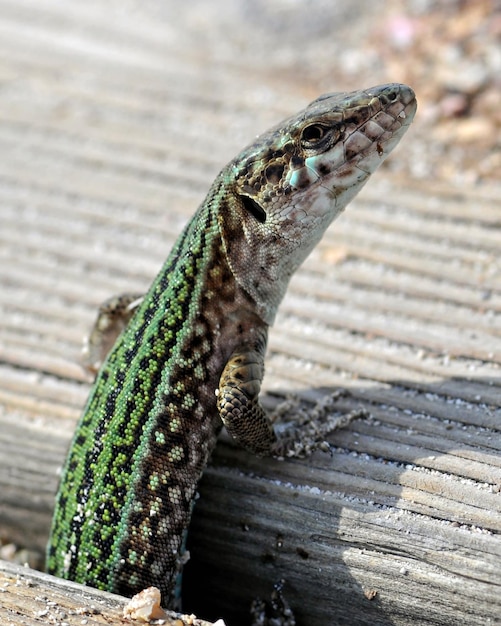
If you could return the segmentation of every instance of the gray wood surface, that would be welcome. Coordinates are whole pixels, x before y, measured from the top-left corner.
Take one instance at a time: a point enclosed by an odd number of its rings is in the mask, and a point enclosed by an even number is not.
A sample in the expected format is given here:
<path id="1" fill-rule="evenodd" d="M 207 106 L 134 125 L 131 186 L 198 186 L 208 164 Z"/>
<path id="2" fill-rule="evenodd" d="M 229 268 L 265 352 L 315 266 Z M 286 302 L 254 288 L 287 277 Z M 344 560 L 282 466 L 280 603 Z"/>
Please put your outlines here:
<path id="1" fill-rule="evenodd" d="M 211 620 L 223 616 L 229 625 L 241 625 L 253 596 L 268 596 L 274 582 L 283 577 L 300 624 L 501 624 L 501 448 L 500 370 L 501 358 L 500 187 L 472 187 L 411 179 L 403 171 L 418 126 L 333 227 L 293 280 L 270 337 L 264 399 L 270 408 L 291 392 L 310 403 L 342 386 L 353 395 L 339 402 L 340 411 L 365 406 L 373 416 L 333 435 L 333 456 L 317 453 L 309 460 L 280 462 L 253 458 L 223 439 L 203 480 L 190 535 L 191 560 L 186 572 L 186 609 Z M 333 43 L 314 13 L 292 19 L 285 3 L 195 2 L 182 8 L 176 3 L 94 1 L 68 4 L 58 0 L 0 2 L 0 539 L 40 551 L 46 543 L 58 471 L 91 383 L 79 364 L 81 342 L 101 301 L 118 292 L 145 290 L 221 166 L 258 133 L 324 91 L 361 85 L 334 84 L 336 51 L 359 34 L 355 11 L 318 2 L 330 19 L 344 19 L 343 37 Z M 382 72 L 371 84 L 389 80 Z M 6 615 L 0 594 L 0 619 Z"/>
<path id="2" fill-rule="evenodd" d="M 21 624 L 25 626 L 36 626 L 40 624 L 57 624 L 63 626 L 98 626 L 117 624 L 145 623 L 145 619 L 132 621 L 124 619 L 124 608 L 129 604 L 125 598 L 68 581 L 55 578 L 47 574 L 22 566 L 0 560 L 0 587 L 1 591 L 0 610 L 1 623 L 10 626 Z M 181 615 L 169 611 L 154 623 L 166 626 L 212 626 L 209 622 L 195 618 L 195 616 Z M 128 607 L 127 615 L 131 616 L 131 610 L 137 610 L 138 605 Z"/>

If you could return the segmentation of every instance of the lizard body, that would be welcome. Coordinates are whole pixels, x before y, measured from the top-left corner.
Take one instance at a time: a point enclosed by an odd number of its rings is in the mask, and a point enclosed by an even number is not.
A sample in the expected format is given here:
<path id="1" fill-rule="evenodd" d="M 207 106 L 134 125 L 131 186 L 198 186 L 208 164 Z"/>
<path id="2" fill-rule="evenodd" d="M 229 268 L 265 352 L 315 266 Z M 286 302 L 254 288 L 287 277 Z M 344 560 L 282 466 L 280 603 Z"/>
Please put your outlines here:
<path id="1" fill-rule="evenodd" d="M 128 596 L 152 584 L 160 588 L 165 601 L 171 601 L 183 559 L 183 544 L 198 484 L 223 422 L 236 440 L 257 454 L 277 455 L 281 444 L 258 401 L 268 331 L 292 275 L 334 220 L 402 137 L 413 118 L 416 107 L 414 92 L 404 85 L 392 84 L 362 91 L 322 96 L 302 111 L 256 139 L 219 173 L 204 201 L 179 238 L 164 265 L 100 369 L 77 429 L 65 464 L 57 498 L 47 559 L 49 573 Z"/>

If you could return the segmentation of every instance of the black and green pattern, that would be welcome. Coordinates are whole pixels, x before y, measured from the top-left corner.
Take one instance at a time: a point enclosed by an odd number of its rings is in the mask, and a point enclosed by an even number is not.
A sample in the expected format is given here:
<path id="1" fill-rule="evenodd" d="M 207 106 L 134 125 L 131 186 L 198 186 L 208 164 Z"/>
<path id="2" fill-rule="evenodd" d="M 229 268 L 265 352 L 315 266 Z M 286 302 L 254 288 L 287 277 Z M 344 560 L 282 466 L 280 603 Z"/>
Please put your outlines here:
<path id="1" fill-rule="evenodd" d="M 172 596 L 182 560 L 183 541 L 188 526 L 199 477 L 214 446 L 223 418 L 230 432 L 247 447 L 262 454 L 272 452 L 273 432 L 258 402 L 267 333 L 290 278 L 332 222 L 398 142 L 412 120 L 416 107 L 414 94 L 407 86 L 392 84 L 363 91 L 322 96 L 303 111 L 257 139 L 220 173 L 203 204 L 185 229 L 155 281 L 100 370 L 73 440 L 60 483 L 49 546 L 47 566 L 49 573 L 129 596 L 152 584 L 160 588 L 167 602 Z"/>

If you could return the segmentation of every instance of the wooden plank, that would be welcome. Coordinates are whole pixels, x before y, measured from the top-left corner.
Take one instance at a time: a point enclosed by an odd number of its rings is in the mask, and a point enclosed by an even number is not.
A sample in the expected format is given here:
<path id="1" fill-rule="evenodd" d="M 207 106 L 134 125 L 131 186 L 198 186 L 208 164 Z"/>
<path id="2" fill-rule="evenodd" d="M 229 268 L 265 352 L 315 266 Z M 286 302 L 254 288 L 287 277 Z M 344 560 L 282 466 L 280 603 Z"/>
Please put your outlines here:
<path id="1" fill-rule="evenodd" d="M 63 581 L 43 573 L 0 560 L 0 622 L 6 626 L 13 626 L 19 624 L 25 626 L 36 626 L 42 624 L 57 624 L 69 626 L 99 626 L 113 624 L 131 624 L 129 620 L 124 619 L 124 608 L 129 600 L 116 595 L 100 591 L 68 581 Z M 209 622 L 190 616 L 182 616 L 169 611 L 162 623 L 166 626 L 212 626 Z M 138 620 L 134 623 L 142 623 Z"/>
<path id="2" fill-rule="evenodd" d="M 234 449 L 227 441 L 220 447 L 204 479 L 190 534 L 191 565 L 187 566 L 186 599 L 192 610 L 207 614 L 217 610 L 230 618 L 243 619 L 235 607 L 249 604 L 248 588 L 266 597 L 273 580 L 285 572 L 290 595 L 304 597 L 298 614 L 319 624 L 333 611 L 342 617 L 357 606 L 366 621 L 380 614 L 396 614 L 406 606 L 407 616 L 398 621 L 404 624 L 426 610 L 439 619 L 433 607 L 439 596 L 448 606 L 447 623 L 474 623 L 477 618 L 493 619 L 499 608 L 491 589 L 499 585 L 497 570 L 501 558 L 499 493 L 491 487 L 501 482 L 499 451 L 488 451 L 488 436 L 482 444 L 467 437 L 461 444 L 451 428 L 437 442 L 437 435 L 444 427 L 440 420 L 426 420 L 428 434 L 418 435 L 415 420 L 408 417 L 406 424 L 393 412 L 393 423 L 373 421 L 359 423 L 335 436 L 335 456 L 317 454 L 306 463 L 260 460 Z M 0 467 L 3 527 L 12 539 L 41 549 L 44 545 L 57 481 L 56 470 L 64 455 L 71 429 L 64 433 L 39 425 L 4 421 L 0 439 Z M 476 593 L 478 613 L 467 617 L 469 593 Z M 381 603 L 374 607 L 362 594 L 376 589 Z M 223 585 L 226 601 L 214 603 L 217 587 Z M 427 579 L 430 585 L 424 595 L 415 595 Z M 337 590 L 335 599 L 324 597 L 334 584 Z M 385 418 L 384 409 L 374 416 Z M 349 409 L 350 400 L 339 408 Z"/>
<path id="3" fill-rule="evenodd" d="M 269 409 L 291 392 L 309 404 L 342 386 L 353 394 L 337 403 L 340 412 L 363 406 L 373 415 L 332 436 L 333 456 L 318 454 L 306 461 L 256 461 L 223 438 L 202 483 L 190 534 L 191 559 L 185 575 L 186 607 L 214 620 L 222 614 L 230 624 L 246 623 L 249 603 L 257 595 L 267 598 L 274 583 L 283 577 L 300 624 L 495 624 L 500 615 L 501 423 L 501 283 L 499 277 L 499 185 L 462 186 L 410 179 L 387 169 L 374 179 L 327 235 L 292 282 L 270 337 L 264 401 Z M 356 20 L 311 62 L 315 11 L 296 30 L 289 45 L 286 30 L 276 28 L 278 3 L 254 7 L 272 17 L 263 30 L 244 27 L 249 16 L 241 3 L 200 5 L 143 4 L 135 14 L 101 0 L 68 6 L 55 0 L 0 0 L 0 79 L 2 83 L 0 137 L 0 540 L 42 552 L 46 543 L 58 472 L 91 383 L 79 364 L 81 341 L 101 301 L 116 292 L 144 291 L 221 166 L 252 137 L 324 90 L 336 88 L 336 50 L 347 50 L 345 37 L 356 43 Z M 30 612 L 47 609 L 9 584 L 9 620 L 14 623 L 38 623 Z M 408 170 L 417 150 L 400 149 L 391 163 Z M 341 4 L 320 0 L 323 17 L 344 9 Z M 239 54 L 229 53 L 227 35 L 238 37 Z M 374 75 L 371 69 L 370 83 L 400 78 Z M 260 65 L 255 58 L 267 47 L 272 51 Z M 65 583 L 50 583 L 49 588 L 64 594 Z M 419 131 L 410 130 L 408 146 L 418 141 Z M 44 577 L 33 590 L 46 596 Z M 363 2 L 367 20 L 372 9 Z"/>

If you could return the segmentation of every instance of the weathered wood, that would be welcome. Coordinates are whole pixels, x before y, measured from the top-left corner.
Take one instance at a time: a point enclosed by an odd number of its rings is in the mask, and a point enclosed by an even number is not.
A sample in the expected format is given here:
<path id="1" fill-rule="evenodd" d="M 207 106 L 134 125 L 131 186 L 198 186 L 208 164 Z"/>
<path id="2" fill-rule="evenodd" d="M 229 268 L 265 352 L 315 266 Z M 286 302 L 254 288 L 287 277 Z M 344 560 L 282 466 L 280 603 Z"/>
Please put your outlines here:
<path id="1" fill-rule="evenodd" d="M 249 589 L 266 597 L 274 580 L 286 575 L 290 597 L 302 599 L 296 608 L 304 623 L 323 623 L 334 613 L 340 621 L 356 613 L 358 623 L 387 623 L 412 624 L 424 611 L 430 624 L 487 623 L 501 612 L 501 594 L 492 591 L 501 585 L 498 573 L 501 559 L 499 494 L 489 487 L 490 481 L 501 481 L 500 457 L 478 450 L 479 445 L 488 446 L 488 436 L 472 445 L 456 425 L 436 439 L 438 420 L 428 420 L 422 434 L 413 433 L 415 418 L 394 413 L 392 421 L 359 423 L 334 437 L 338 448 L 333 457 L 319 453 L 307 462 L 282 462 L 256 459 L 223 442 L 204 478 L 190 534 L 191 561 L 186 572 L 186 600 L 190 610 L 209 616 L 225 615 L 230 623 L 240 623 L 251 598 Z M 0 436 L 0 486 L 3 530 L 12 540 L 40 549 L 45 545 L 56 483 L 56 470 L 62 461 L 70 434 L 4 419 Z M 376 599 L 368 600 L 371 590 L 377 591 Z M 472 595 L 475 599 L 475 610 L 470 615 Z"/>
<path id="2" fill-rule="evenodd" d="M 501 281 L 499 271 L 499 186 L 451 187 L 442 183 L 411 180 L 385 171 L 375 178 L 327 235 L 292 282 L 270 337 L 264 400 L 269 408 L 290 392 L 310 403 L 343 386 L 353 395 L 339 402 L 340 411 L 365 406 L 374 416 L 332 436 L 334 455 L 317 454 L 305 462 L 257 460 L 222 440 L 202 483 L 190 535 L 191 558 L 185 580 L 186 609 L 210 618 L 225 617 L 228 624 L 245 624 L 248 605 L 256 593 L 268 597 L 274 581 L 286 577 L 286 591 L 302 624 L 494 624 L 500 618 L 501 554 Z M 327 89 L 336 89 L 334 65 L 317 70 L 300 62 L 309 36 L 299 27 L 294 36 L 293 72 L 284 74 L 279 55 L 270 55 L 262 66 L 254 62 L 256 44 L 245 37 L 262 35 L 241 25 L 239 55 L 225 49 L 226 20 L 237 19 L 240 4 L 200 3 L 198 18 L 178 3 L 142 4 L 134 15 L 104 1 L 67 4 L 51 0 L 0 0 L 0 222 L 0 539 L 42 552 L 46 543 L 58 472 L 91 382 L 78 364 L 81 342 L 100 302 L 114 293 L 145 290 L 220 167 L 254 135 L 326 89 L 325 71 L 334 72 Z M 396 166 L 407 154 L 404 144 L 391 161 Z M 32 618 L 21 612 L 10 620 L 17 624 Z M 371 83 L 400 78 L 370 75 Z M 12 602 L 24 607 L 22 596 L 8 596 Z M 175 29 L 167 16 L 175 5 Z M 323 3 L 326 12 L 341 4 Z"/>
<path id="3" fill-rule="evenodd" d="M 69 626 L 99 626 L 112 624 L 131 624 L 123 616 L 123 610 L 128 600 L 116 595 L 100 591 L 71 582 L 58 579 L 43 573 L 0 560 L 0 624 L 7 626 L 37 626 L 41 624 L 57 624 Z M 212 626 L 209 622 L 197 619 L 193 616 L 183 616 L 170 612 L 161 623 L 167 626 Z"/>

